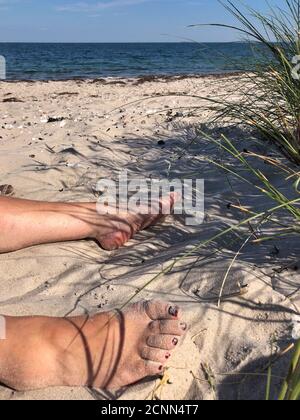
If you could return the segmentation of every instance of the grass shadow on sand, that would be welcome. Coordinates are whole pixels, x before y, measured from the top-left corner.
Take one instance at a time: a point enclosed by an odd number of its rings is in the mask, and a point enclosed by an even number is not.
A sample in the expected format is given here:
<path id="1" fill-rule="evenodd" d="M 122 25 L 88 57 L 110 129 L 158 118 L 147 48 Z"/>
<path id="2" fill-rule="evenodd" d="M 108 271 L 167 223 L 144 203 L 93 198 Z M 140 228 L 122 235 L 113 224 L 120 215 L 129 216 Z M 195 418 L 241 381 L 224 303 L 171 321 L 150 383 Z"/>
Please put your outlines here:
<path id="1" fill-rule="evenodd" d="M 150 176 L 154 178 L 206 178 L 205 224 L 192 227 L 185 226 L 185 216 L 178 216 L 137 235 L 126 247 L 111 253 L 103 252 L 93 243 L 50 245 L 48 249 L 40 247 L 8 256 L 12 264 L 32 258 L 41 263 L 48 260 L 50 265 L 62 258 L 68 266 L 61 266 L 48 284 L 41 283 L 23 293 L 12 292 L 10 297 L 1 301 L 1 306 L 26 304 L 29 300 L 52 300 L 56 308 L 62 289 L 68 306 L 68 315 L 80 312 L 93 313 L 107 307 L 120 306 L 119 297 L 108 290 L 111 286 L 123 296 L 144 297 L 163 297 L 190 307 L 190 312 L 201 313 L 202 321 L 213 315 L 217 318 L 213 333 L 215 349 L 222 345 L 222 336 L 230 334 L 231 322 L 224 323 L 223 315 L 229 316 L 232 321 L 241 319 L 245 322 L 239 335 L 247 335 L 254 324 L 269 324 L 275 327 L 298 312 L 285 304 L 285 300 L 260 302 L 261 289 L 267 287 L 271 294 L 274 290 L 285 296 L 299 292 L 300 278 L 295 268 L 299 259 L 300 244 L 298 240 L 274 240 L 258 245 L 249 243 L 244 247 L 230 273 L 224 292 L 225 296 L 236 293 L 243 282 L 249 285 L 251 294 L 226 299 L 226 306 L 217 307 L 217 300 L 224 276 L 234 256 L 250 232 L 246 229 L 215 240 L 205 248 L 191 252 L 188 259 L 183 260 L 160 280 L 144 285 L 158 274 L 168 263 L 200 243 L 223 231 L 230 224 L 243 219 L 242 215 L 230 205 L 239 201 L 245 206 L 263 210 L 269 207 L 269 203 L 253 187 L 246 190 L 240 182 L 227 176 L 207 160 L 213 157 L 220 160 L 226 159 L 221 150 L 204 138 L 195 140 L 195 128 L 177 121 L 171 134 L 139 138 L 134 135 L 101 144 L 91 139 L 84 154 L 80 151 L 65 154 L 64 159 L 72 159 L 72 168 L 60 163 L 60 156 L 53 156 L 53 162 L 37 162 L 25 169 L 30 174 L 37 164 L 41 169 L 38 175 L 51 171 L 59 171 L 64 191 L 56 198 L 78 199 L 83 193 L 94 200 L 95 180 L 104 175 L 116 180 L 121 170 L 127 169 L 129 177 Z M 267 144 L 252 143 L 252 133 L 231 127 L 230 132 L 234 139 L 240 142 L 242 147 L 270 154 Z M 226 379 L 217 387 L 221 399 L 236 395 L 235 388 L 230 389 Z M 275 170 L 262 163 L 263 168 L 280 188 L 286 188 Z M 247 380 L 243 385 L 242 395 L 257 396 L 253 382 Z M 257 359 L 245 367 L 245 371 L 254 370 L 266 361 Z M 196 329 L 200 319 L 192 318 L 192 328 Z M 111 150 L 106 157 L 101 157 L 101 149 Z M 269 313 L 267 318 L 261 319 L 261 313 Z M 201 360 L 195 370 L 201 372 Z M 288 276 L 289 271 L 294 273 L 293 280 Z M 19 278 L 17 282 L 25 282 L 25 278 Z M 230 163 L 236 167 L 236 161 Z M 67 281 L 72 276 L 72 282 Z M 84 166 L 88 161 L 88 168 Z"/>

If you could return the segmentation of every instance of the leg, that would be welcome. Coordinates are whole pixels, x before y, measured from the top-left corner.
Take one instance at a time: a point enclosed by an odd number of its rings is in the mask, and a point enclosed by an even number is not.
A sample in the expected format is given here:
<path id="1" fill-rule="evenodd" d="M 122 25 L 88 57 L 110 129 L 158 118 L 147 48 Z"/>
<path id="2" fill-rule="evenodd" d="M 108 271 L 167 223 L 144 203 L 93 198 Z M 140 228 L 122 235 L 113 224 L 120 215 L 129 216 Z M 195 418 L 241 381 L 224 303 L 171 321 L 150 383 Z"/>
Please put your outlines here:
<path id="1" fill-rule="evenodd" d="M 187 330 L 187 325 L 180 321 L 181 315 L 178 307 L 164 302 L 151 301 L 138 303 L 130 306 L 122 313 L 102 313 L 90 318 L 83 317 L 62 319 L 35 317 L 31 318 L 6 318 L 7 329 L 7 338 L 0 341 L 0 382 L 14 389 L 23 390 L 29 390 L 55 386 L 86 386 L 112 390 L 116 390 L 150 376 L 161 375 L 172 353 Z"/>
<path id="2" fill-rule="evenodd" d="M 125 213 L 120 213 L 116 215 L 98 214 L 95 203 L 57 203 L 37 202 L 4 197 L 0 197 L 0 253 L 8 252 L 39 244 L 78 240 L 88 238 L 97 240 L 103 248 L 109 250 L 116 249 L 126 243 L 138 231 L 148 227 L 160 219 L 158 215 L 148 215 Z M 173 193 L 157 205 L 168 204 L 172 207 L 175 199 Z"/>

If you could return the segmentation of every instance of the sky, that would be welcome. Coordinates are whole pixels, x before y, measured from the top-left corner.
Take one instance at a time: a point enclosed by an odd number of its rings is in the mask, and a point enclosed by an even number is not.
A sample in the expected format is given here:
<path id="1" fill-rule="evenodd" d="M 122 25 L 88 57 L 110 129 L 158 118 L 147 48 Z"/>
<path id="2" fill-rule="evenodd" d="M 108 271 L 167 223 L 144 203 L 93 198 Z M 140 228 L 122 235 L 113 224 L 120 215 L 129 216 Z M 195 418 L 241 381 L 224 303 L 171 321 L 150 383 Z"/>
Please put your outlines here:
<path id="1" fill-rule="evenodd" d="M 188 38 L 200 42 L 226 42 L 240 40 L 240 35 L 230 30 L 218 28 L 187 28 L 189 24 L 208 23 L 222 23 L 231 24 L 236 22 L 223 8 L 217 0 L 56 0 L 0 0 L 0 42 L 177 42 Z M 247 4 L 263 11 L 267 9 L 264 0 L 245 0 Z M 275 0 L 282 4 L 284 0 Z"/>

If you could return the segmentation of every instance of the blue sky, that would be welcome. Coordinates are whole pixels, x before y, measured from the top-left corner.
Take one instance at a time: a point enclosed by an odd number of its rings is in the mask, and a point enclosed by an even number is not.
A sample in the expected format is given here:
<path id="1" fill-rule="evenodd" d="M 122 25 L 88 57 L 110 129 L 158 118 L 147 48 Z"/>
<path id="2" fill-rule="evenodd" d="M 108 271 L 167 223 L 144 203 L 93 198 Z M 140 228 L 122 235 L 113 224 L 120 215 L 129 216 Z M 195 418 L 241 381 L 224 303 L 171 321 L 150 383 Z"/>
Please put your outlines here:
<path id="1" fill-rule="evenodd" d="M 213 28 L 187 29 L 188 24 L 212 22 L 231 23 L 235 21 L 224 10 L 217 0 L 77 0 L 0 0 L 0 14 L 1 18 L 0 31 L 0 42 L 142 42 L 156 42 L 177 41 L 181 38 L 191 38 L 197 41 L 226 41 L 239 40 L 238 35 L 231 31 Z M 262 0 L 246 0 L 247 4 L 261 10 L 266 9 Z M 283 0 L 277 0 L 282 4 Z"/>

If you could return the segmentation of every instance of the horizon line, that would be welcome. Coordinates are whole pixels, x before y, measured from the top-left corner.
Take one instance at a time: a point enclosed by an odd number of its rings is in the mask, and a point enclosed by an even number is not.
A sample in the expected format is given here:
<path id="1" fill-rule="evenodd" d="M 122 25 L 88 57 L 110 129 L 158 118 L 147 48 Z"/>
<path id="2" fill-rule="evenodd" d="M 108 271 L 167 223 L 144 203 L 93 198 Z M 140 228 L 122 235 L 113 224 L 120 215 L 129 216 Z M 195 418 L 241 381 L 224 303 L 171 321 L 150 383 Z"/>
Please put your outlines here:
<path id="1" fill-rule="evenodd" d="M 0 44 L 199 44 L 206 43 L 204 44 L 213 43 L 225 44 L 232 43 L 258 43 L 258 41 L 250 41 L 244 40 L 246 41 L 0 41 Z"/>

